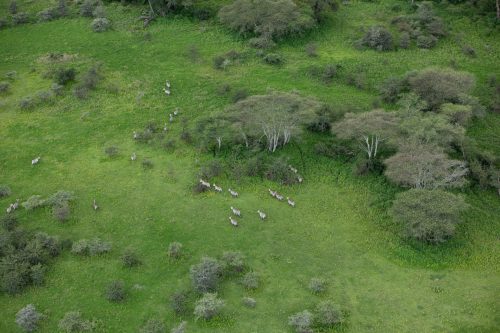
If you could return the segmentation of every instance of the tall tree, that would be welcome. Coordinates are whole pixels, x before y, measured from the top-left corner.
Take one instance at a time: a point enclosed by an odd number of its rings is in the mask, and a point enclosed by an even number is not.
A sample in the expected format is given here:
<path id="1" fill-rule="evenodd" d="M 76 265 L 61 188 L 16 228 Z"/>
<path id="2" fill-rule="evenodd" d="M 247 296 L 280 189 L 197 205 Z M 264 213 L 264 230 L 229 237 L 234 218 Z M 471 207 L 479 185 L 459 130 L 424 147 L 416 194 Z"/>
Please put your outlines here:
<path id="1" fill-rule="evenodd" d="M 347 139 L 356 139 L 360 141 L 362 149 L 366 152 L 368 159 L 376 158 L 381 142 L 388 142 L 396 138 L 398 132 L 399 118 L 397 114 L 393 112 L 387 112 L 383 110 L 374 110 L 370 112 L 360 113 L 347 113 L 342 120 L 332 125 L 332 132 L 340 138 Z"/>

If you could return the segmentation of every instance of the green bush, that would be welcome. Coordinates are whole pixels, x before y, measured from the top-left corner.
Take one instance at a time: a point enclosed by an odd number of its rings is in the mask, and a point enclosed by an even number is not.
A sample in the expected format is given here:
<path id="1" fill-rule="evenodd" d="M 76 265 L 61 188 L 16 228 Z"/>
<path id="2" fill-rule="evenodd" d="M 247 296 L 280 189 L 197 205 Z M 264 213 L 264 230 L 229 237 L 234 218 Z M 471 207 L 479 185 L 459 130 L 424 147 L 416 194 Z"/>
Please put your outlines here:
<path id="1" fill-rule="evenodd" d="M 8 185 L 0 184 L 0 198 L 6 197 L 11 195 L 11 190 L 9 186 Z"/>
<path id="2" fill-rule="evenodd" d="M 0 218 L 0 224 L 3 230 L 8 231 L 12 231 L 17 227 L 18 223 L 18 221 L 15 215 L 11 214 L 7 214 Z"/>
<path id="3" fill-rule="evenodd" d="M 12 15 L 12 21 L 14 25 L 18 25 L 28 23 L 29 21 L 29 17 L 28 13 L 22 12 L 15 14 Z"/>
<path id="4" fill-rule="evenodd" d="M 58 205 L 52 208 L 53 217 L 58 221 L 61 222 L 65 222 L 69 220 L 70 216 L 70 208 L 69 206 L 66 202 L 65 204 Z"/>
<path id="5" fill-rule="evenodd" d="M 190 270 L 191 280 L 194 288 L 197 292 L 204 293 L 214 291 L 217 289 L 219 283 L 220 277 L 222 271 L 221 266 L 217 260 L 209 257 L 203 257 L 200 263 L 196 265 L 191 266 Z"/>
<path id="6" fill-rule="evenodd" d="M 168 247 L 167 254 L 170 258 L 177 259 L 181 257 L 182 255 L 182 244 L 179 242 L 171 242 Z"/>
<path id="7" fill-rule="evenodd" d="M 245 261 L 244 263 L 245 258 L 242 253 L 238 252 L 224 252 L 220 260 L 223 272 L 227 275 L 238 274 L 242 272 L 245 268 Z"/>
<path id="8" fill-rule="evenodd" d="M 96 0 L 84 0 L 80 6 L 80 15 L 86 17 L 92 17 L 94 9 L 97 7 L 98 3 L 98 1 Z"/>
<path id="9" fill-rule="evenodd" d="M 126 248 L 121 257 L 122 264 L 123 266 L 128 268 L 135 267 L 141 265 L 141 261 L 138 257 L 135 251 L 131 248 Z"/>
<path id="10" fill-rule="evenodd" d="M 313 332 L 312 328 L 313 322 L 313 316 L 311 312 L 307 310 L 303 311 L 290 316 L 288 319 L 288 325 L 292 327 L 295 331 L 297 333 L 311 333 Z"/>
<path id="11" fill-rule="evenodd" d="M 314 313 L 314 321 L 315 325 L 320 327 L 325 328 L 331 327 L 342 322 L 343 320 L 343 315 L 341 311 L 338 306 L 331 301 L 321 301 L 316 307 Z"/>
<path id="12" fill-rule="evenodd" d="M 442 243 L 454 235 L 456 225 L 461 222 L 461 215 L 468 207 L 465 201 L 462 197 L 440 190 L 411 189 L 407 191 L 397 194 L 390 212 L 391 215 L 395 221 L 403 226 L 405 236 L 414 239 L 432 244 L 437 244 Z"/>
<path id="13" fill-rule="evenodd" d="M 77 72 L 74 68 L 60 68 L 55 71 L 54 76 L 54 81 L 58 84 L 64 86 L 71 82 L 75 80 Z"/>
<path id="14" fill-rule="evenodd" d="M 421 35 L 417 37 L 416 44 L 418 48 L 427 49 L 433 48 L 437 43 L 438 39 L 435 36 L 431 35 Z"/>
<path id="15" fill-rule="evenodd" d="M 67 204 L 75 200 L 76 198 L 73 192 L 68 191 L 64 190 L 60 190 L 48 197 L 46 201 L 45 202 L 46 205 L 53 206 L 59 206 Z"/>
<path id="16" fill-rule="evenodd" d="M 46 204 L 46 200 L 45 200 L 39 195 L 34 195 L 26 199 L 28 200 L 24 202 L 20 205 L 22 206 L 27 210 L 33 210 L 37 208 L 42 207 Z"/>
<path id="17" fill-rule="evenodd" d="M 170 333 L 185 333 L 187 325 L 187 323 L 188 322 L 184 321 L 175 327 L 171 329 Z"/>
<path id="18" fill-rule="evenodd" d="M 371 26 L 366 32 L 361 41 L 361 45 L 380 51 L 387 51 L 392 49 L 393 45 L 393 39 L 391 34 L 388 30 L 383 27 L 379 26 Z"/>
<path id="19" fill-rule="evenodd" d="M 110 147 L 106 147 L 104 151 L 107 156 L 111 158 L 118 156 L 119 152 L 119 148 L 115 146 L 108 146 Z"/>
<path id="20" fill-rule="evenodd" d="M 111 22 L 106 18 L 96 18 L 92 21 L 91 26 L 93 31 L 98 33 L 107 31 L 108 30 L 111 28 Z"/>
<path id="21" fill-rule="evenodd" d="M 267 53 L 263 58 L 264 62 L 271 65 L 280 65 L 284 63 L 284 58 L 281 54 L 273 53 Z"/>
<path id="22" fill-rule="evenodd" d="M 23 331 L 28 332 L 33 332 L 37 330 L 39 322 L 44 316 L 39 312 L 38 312 L 33 304 L 29 304 L 17 312 L 15 322 Z"/>
<path id="23" fill-rule="evenodd" d="M 258 288 L 260 283 L 260 279 L 258 274 L 254 272 L 247 272 L 243 277 L 241 282 L 245 289 L 252 290 L 254 290 Z"/>
<path id="24" fill-rule="evenodd" d="M 58 328 L 62 331 L 66 333 L 72 333 L 90 331 L 95 327 L 94 323 L 88 320 L 84 319 L 79 311 L 72 311 L 66 313 L 63 318 L 59 321 Z"/>
<path id="25" fill-rule="evenodd" d="M 327 285 L 325 280 L 321 278 L 311 278 L 308 287 L 311 292 L 315 294 L 320 294 L 325 292 L 326 291 L 326 287 Z"/>
<path id="26" fill-rule="evenodd" d="M 10 83 L 5 81 L 1 81 L 0 84 L 0 94 L 3 94 L 8 92 L 10 88 Z"/>
<path id="27" fill-rule="evenodd" d="M 166 329 L 166 327 L 163 321 L 159 319 L 150 319 L 140 328 L 140 333 L 165 333 Z"/>
<path id="28" fill-rule="evenodd" d="M 172 308 L 177 315 L 181 315 L 187 313 L 188 308 L 189 304 L 189 292 L 185 291 L 177 291 L 170 296 L 170 304 Z"/>
<path id="29" fill-rule="evenodd" d="M 256 301 L 254 298 L 248 297 L 243 297 L 242 301 L 243 305 L 244 305 L 249 308 L 253 308 L 255 307 L 257 302 Z"/>
<path id="30" fill-rule="evenodd" d="M 115 280 L 110 283 L 106 288 L 105 293 L 105 297 L 108 301 L 115 302 L 120 302 L 125 300 L 126 296 L 125 283 L 121 280 Z"/>
<path id="31" fill-rule="evenodd" d="M 209 320 L 219 315 L 224 307 L 225 306 L 225 302 L 217 297 L 217 293 L 205 293 L 202 298 L 196 301 L 195 305 L 194 314 L 196 319 L 200 319 Z"/>

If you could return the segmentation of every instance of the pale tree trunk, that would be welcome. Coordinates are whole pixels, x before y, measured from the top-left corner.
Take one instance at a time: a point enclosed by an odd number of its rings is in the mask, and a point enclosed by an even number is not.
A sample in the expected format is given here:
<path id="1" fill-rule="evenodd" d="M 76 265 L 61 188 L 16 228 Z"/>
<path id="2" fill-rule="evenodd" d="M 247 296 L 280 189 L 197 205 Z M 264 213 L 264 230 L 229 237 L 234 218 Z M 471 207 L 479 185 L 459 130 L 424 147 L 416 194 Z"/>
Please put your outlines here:
<path id="1" fill-rule="evenodd" d="M 500 19 L 500 0 L 496 0 L 496 16 L 499 21 Z M 500 191 L 499 189 L 499 193 L 500 195 Z"/>
<path id="2" fill-rule="evenodd" d="M 222 139 L 220 136 L 216 138 L 217 144 L 218 144 L 218 148 L 220 151 L 222 140 Z"/>
<path id="3" fill-rule="evenodd" d="M 366 152 L 370 160 L 376 157 L 380 140 L 380 138 L 376 135 L 373 136 L 364 136 L 363 140 L 364 138 L 365 145 L 363 148 Z"/>

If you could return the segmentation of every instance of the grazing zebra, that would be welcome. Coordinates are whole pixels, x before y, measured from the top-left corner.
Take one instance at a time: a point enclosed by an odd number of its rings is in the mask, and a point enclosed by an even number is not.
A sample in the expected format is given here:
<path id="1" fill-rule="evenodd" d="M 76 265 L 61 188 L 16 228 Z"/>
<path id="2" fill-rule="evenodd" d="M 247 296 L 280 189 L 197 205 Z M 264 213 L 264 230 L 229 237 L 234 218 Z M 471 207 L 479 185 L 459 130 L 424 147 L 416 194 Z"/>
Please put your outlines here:
<path id="1" fill-rule="evenodd" d="M 297 179 L 299 183 L 302 183 L 303 182 L 303 178 L 300 176 L 298 176 Z"/>
<path id="2" fill-rule="evenodd" d="M 272 190 L 269 188 L 268 190 L 270 194 L 272 197 L 276 197 L 277 193 L 277 192 Z"/>
<path id="3" fill-rule="evenodd" d="M 135 152 L 133 154 L 132 152 L 131 159 L 133 161 L 135 161 L 137 158 L 137 156 Z"/>
<path id="4" fill-rule="evenodd" d="M 163 131 L 166 132 L 167 132 L 168 128 L 167 127 L 167 123 L 164 123 Z"/>
<path id="5" fill-rule="evenodd" d="M 168 96 L 172 95 L 171 94 L 171 91 L 168 89 L 164 89 L 165 94 Z"/>
<path id="6" fill-rule="evenodd" d="M 212 184 L 215 191 L 221 193 L 223 191 L 221 187 L 217 186 L 216 184 Z"/>
<path id="7" fill-rule="evenodd" d="M 205 181 L 201 179 L 199 181 L 202 186 L 209 188 L 211 187 L 210 183 Z"/>
<path id="8" fill-rule="evenodd" d="M 16 199 L 16 202 L 10 204 L 8 208 L 7 207 L 6 211 L 8 214 L 14 211 L 18 208 L 19 204 L 19 199 Z"/>
<path id="9" fill-rule="evenodd" d="M 276 194 L 275 198 L 280 201 L 283 201 L 284 199 L 285 198 L 281 195 L 277 193 Z"/>
<path id="10" fill-rule="evenodd" d="M 257 210 L 258 213 L 261 220 L 265 220 L 267 216 L 265 213 L 259 210 Z"/>
<path id="11" fill-rule="evenodd" d="M 36 165 L 38 162 L 39 164 L 39 162 L 41 158 L 39 155 L 38 157 L 37 157 L 31 161 L 32 166 L 33 165 Z"/>
<path id="12" fill-rule="evenodd" d="M 238 192 L 234 191 L 229 188 L 228 190 L 233 198 L 235 198 L 239 196 Z"/>
<path id="13" fill-rule="evenodd" d="M 290 207 L 295 207 L 295 202 L 288 197 L 287 198 L 288 205 L 292 206 Z"/>
<path id="14" fill-rule="evenodd" d="M 179 108 L 177 108 L 175 109 L 173 114 L 175 115 L 173 116 L 177 116 L 179 113 Z"/>
<path id="15" fill-rule="evenodd" d="M 166 89 L 170 89 L 171 86 L 169 80 L 166 80 Z"/>
<path id="16" fill-rule="evenodd" d="M 298 170 L 290 165 L 289 164 L 289 168 L 292 172 L 297 173 L 298 171 Z"/>
<path id="17" fill-rule="evenodd" d="M 229 218 L 231 225 L 232 225 L 236 227 L 238 226 L 238 223 L 235 219 L 230 216 Z"/>
<path id="18" fill-rule="evenodd" d="M 135 131 L 133 131 L 133 137 L 134 139 L 138 139 L 139 137 L 138 133 Z"/>
<path id="19" fill-rule="evenodd" d="M 93 201 L 93 205 L 92 206 L 95 211 L 96 211 L 100 208 L 99 207 L 97 204 L 95 198 Z"/>
<path id="20" fill-rule="evenodd" d="M 173 122 L 173 116 L 170 112 L 169 117 L 169 122 Z"/>
<path id="21" fill-rule="evenodd" d="M 241 211 L 231 206 L 230 208 L 234 215 L 240 217 L 241 217 Z"/>

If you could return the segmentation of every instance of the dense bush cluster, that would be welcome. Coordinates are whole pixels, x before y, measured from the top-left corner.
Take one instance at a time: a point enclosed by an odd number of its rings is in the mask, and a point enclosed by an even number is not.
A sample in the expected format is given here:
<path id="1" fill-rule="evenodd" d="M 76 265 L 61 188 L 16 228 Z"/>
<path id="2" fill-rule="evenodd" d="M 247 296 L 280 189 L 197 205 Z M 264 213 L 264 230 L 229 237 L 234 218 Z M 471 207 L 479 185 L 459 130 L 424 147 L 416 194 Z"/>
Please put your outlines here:
<path id="1" fill-rule="evenodd" d="M 140 333 L 165 333 L 166 329 L 166 327 L 163 321 L 159 319 L 150 319 L 140 328 Z"/>
<path id="2" fill-rule="evenodd" d="M 209 320 L 219 315 L 224 307 L 226 303 L 218 297 L 217 293 L 205 293 L 195 304 L 194 314 L 196 319 L 200 319 Z"/>
<path id="3" fill-rule="evenodd" d="M 338 306 L 334 302 L 327 300 L 319 303 L 316 307 L 313 312 L 306 310 L 302 311 L 290 316 L 288 319 L 288 324 L 298 333 L 312 333 L 316 329 L 322 330 L 331 328 L 338 324 L 342 323 L 344 320 L 344 315 Z"/>
<path id="4" fill-rule="evenodd" d="M 104 294 L 106 299 L 111 302 L 120 302 L 125 300 L 126 296 L 125 283 L 121 280 L 115 280 L 110 283 L 106 288 Z"/>
<path id="5" fill-rule="evenodd" d="M 216 259 L 208 257 L 204 257 L 199 264 L 191 266 L 190 271 L 191 279 L 193 286 L 195 290 L 201 293 L 212 292 L 216 290 L 220 281 L 222 270 L 220 263 Z"/>
<path id="6" fill-rule="evenodd" d="M 62 319 L 58 322 L 58 328 L 62 331 L 66 333 L 73 333 L 91 331 L 96 327 L 95 322 L 83 318 L 82 314 L 78 311 L 72 311 L 66 313 Z"/>
<path id="7" fill-rule="evenodd" d="M 30 285 L 39 285 L 43 283 L 45 270 L 53 259 L 59 255 L 62 249 L 59 239 L 41 232 L 33 234 L 17 227 L 17 220 L 12 216 L 2 218 L 2 229 L 0 233 L 0 286 L 2 291 L 11 294 L 15 294 L 19 293 L 25 288 Z"/>
<path id="8" fill-rule="evenodd" d="M 6 197 L 10 195 L 11 194 L 11 190 L 9 186 L 8 185 L 0 184 L 0 198 Z"/>
<path id="9" fill-rule="evenodd" d="M 82 239 L 73 243 L 71 250 L 72 254 L 87 256 L 94 256 L 106 253 L 110 251 L 112 247 L 111 243 L 103 241 L 99 238 L 95 238 L 90 240 Z"/>
<path id="10" fill-rule="evenodd" d="M 379 26 L 371 26 L 366 32 L 361 41 L 361 45 L 374 49 L 378 51 L 387 51 L 392 49 L 393 45 L 393 39 L 391 34 L 388 30 L 383 27 Z"/>
<path id="11" fill-rule="evenodd" d="M 29 304 L 17 312 L 15 322 L 23 331 L 28 332 L 33 332 L 37 330 L 39 321 L 44 318 L 43 314 L 37 311 L 33 304 Z"/>

